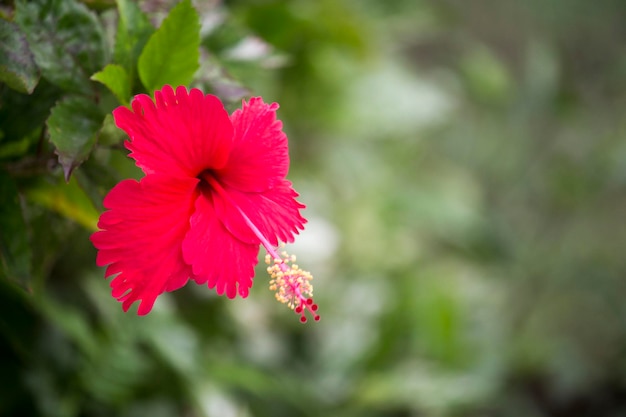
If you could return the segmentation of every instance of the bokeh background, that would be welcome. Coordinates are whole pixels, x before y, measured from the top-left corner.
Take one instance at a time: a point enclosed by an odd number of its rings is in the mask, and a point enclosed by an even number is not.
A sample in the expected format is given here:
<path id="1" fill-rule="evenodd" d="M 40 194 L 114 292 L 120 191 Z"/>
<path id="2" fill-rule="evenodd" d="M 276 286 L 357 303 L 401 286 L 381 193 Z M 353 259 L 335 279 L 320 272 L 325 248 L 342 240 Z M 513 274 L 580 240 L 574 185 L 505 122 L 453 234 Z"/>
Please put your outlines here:
<path id="1" fill-rule="evenodd" d="M 266 274 L 260 266 L 250 298 L 229 300 L 194 284 L 159 298 L 153 312 L 145 318 L 122 312 L 96 264 L 88 226 L 99 209 L 86 204 L 65 205 L 62 195 L 71 197 L 76 183 L 64 184 L 60 168 L 52 169 L 42 184 L 30 191 L 32 230 L 34 273 L 17 284 L 11 277 L 0 279 L 0 415 L 75 416 L 339 417 L 626 416 L 626 22 L 626 3 L 618 0 L 499 0 L 240 0 L 194 2 L 202 17 L 203 67 L 193 83 L 211 88 L 235 109 L 241 97 L 252 93 L 280 103 L 279 115 L 289 136 L 292 166 L 289 175 L 307 208 L 308 227 L 288 250 L 298 255 L 299 264 L 314 274 L 315 299 L 320 306 L 321 322 L 303 324 L 268 291 Z M 175 1 L 145 1 L 140 6 L 157 25 Z M 120 178 L 134 174 L 122 151 L 118 157 L 107 155 Z M 116 16 L 109 2 L 85 2 L 113 26 Z M 0 124 L 5 133 L 11 129 L 11 101 L 5 88 Z M 89 175 L 92 158 L 75 175 Z M 3 168 L 17 166 L 9 157 Z"/>

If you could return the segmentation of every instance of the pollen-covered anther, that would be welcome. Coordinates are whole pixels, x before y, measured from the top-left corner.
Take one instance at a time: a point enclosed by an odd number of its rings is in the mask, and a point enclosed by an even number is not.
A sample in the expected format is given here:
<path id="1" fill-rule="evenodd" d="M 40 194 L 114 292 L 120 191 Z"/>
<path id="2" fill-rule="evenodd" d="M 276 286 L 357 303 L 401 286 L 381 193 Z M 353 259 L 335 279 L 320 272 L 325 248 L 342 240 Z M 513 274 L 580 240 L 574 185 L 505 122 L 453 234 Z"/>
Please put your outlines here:
<path id="1" fill-rule="evenodd" d="M 267 271 L 271 278 L 269 289 L 275 292 L 275 296 L 277 300 L 291 308 L 295 313 L 300 315 L 300 321 L 303 323 L 308 322 L 305 313 L 308 311 L 315 321 L 319 321 L 320 317 L 317 313 L 318 307 L 313 301 L 313 288 L 310 282 L 313 278 L 310 272 L 303 270 L 295 263 L 296 257 L 283 252 L 280 258 L 273 258 L 268 254 L 265 258 L 266 265 L 268 263 Z"/>

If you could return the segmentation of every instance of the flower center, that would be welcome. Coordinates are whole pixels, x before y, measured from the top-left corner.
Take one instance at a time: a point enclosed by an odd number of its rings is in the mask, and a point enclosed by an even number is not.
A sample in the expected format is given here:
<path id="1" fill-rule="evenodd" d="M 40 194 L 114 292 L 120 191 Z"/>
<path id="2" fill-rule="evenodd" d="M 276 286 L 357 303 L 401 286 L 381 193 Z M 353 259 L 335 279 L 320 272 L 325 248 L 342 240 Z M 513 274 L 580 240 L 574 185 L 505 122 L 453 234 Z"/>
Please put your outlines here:
<path id="1" fill-rule="evenodd" d="M 307 323 L 306 311 L 308 311 L 315 321 L 319 321 L 321 317 L 317 313 L 318 305 L 314 303 L 312 296 L 313 288 L 310 282 L 313 277 L 308 271 L 303 271 L 295 262 L 297 258 L 282 251 L 282 257 L 257 227 L 224 189 L 211 170 L 206 170 L 199 174 L 201 192 L 215 191 L 239 212 L 246 224 L 259 240 L 267 252 L 265 259 L 266 264 L 270 265 L 272 258 L 274 263 L 266 269 L 271 278 L 269 290 L 276 291 L 275 296 L 277 300 L 291 308 L 296 314 L 300 315 L 300 322 Z"/>
<path id="2" fill-rule="evenodd" d="M 213 170 L 207 169 L 198 174 L 197 177 L 201 182 L 197 185 L 202 193 L 208 193 L 212 190 L 216 190 L 221 195 L 222 193 L 218 190 L 224 191 L 217 179 Z M 219 186 L 219 190 L 215 188 Z"/>

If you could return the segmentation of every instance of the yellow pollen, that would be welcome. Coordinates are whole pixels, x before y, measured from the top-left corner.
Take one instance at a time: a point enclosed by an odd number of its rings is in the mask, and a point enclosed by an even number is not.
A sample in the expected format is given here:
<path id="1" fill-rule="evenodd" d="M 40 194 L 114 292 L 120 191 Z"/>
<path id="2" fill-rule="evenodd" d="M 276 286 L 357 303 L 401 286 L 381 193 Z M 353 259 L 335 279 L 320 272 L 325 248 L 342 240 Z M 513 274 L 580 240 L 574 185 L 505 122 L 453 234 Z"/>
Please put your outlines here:
<path id="1" fill-rule="evenodd" d="M 297 264 L 289 264 L 296 260 L 296 257 L 282 252 L 283 259 L 274 259 L 270 266 L 271 257 L 267 254 L 264 261 L 268 264 L 267 271 L 271 278 L 269 289 L 275 292 L 276 299 L 282 303 L 287 304 L 291 309 L 295 309 L 305 303 L 307 299 L 312 297 L 313 288 L 310 282 L 313 277 L 310 272 L 302 270 Z"/>

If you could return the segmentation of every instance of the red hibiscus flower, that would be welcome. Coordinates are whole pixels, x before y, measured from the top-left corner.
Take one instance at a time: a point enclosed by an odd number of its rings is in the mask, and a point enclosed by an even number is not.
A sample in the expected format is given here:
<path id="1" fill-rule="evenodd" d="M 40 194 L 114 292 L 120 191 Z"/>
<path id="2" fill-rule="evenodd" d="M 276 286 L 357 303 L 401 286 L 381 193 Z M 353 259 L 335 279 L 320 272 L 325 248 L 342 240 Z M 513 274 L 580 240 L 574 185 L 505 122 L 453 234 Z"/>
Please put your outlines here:
<path id="1" fill-rule="evenodd" d="M 97 266 L 107 266 L 105 276 L 111 278 L 112 295 L 120 301 L 126 312 L 135 301 L 140 301 L 138 315 L 149 314 L 159 294 L 181 288 L 190 279 L 230 298 L 247 296 L 251 287 L 260 243 L 267 249 L 271 286 L 278 300 L 287 304 L 299 314 L 302 322 L 306 321 L 305 312 L 309 311 L 318 321 L 317 308 L 311 297 L 310 274 L 300 269 L 287 254 L 279 255 L 275 249 L 279 242 L 291 242 L 306 221 L 299 212 L 304 206 L 295 199 L 298 195 L 286 177 L 289 166 L 287 137 L 282 131 L 282 124 L 276 117 L 277 103 L 267 104 L 260 98 L 253 98 L 229 116 L 218 97 L 203 94 L 200 90 L 166 86 L 155 92 L 154 102 L 147 94 L 134 97 L 132 108 L 118 107 L 113 113 L 117 126 L 126 131 L 130 139 L 126 144 L 132 158 L 146 175 L 139 181 L 128 179 L 117 184 L 104 199 L 106 210 L 99 219 L 99 230 L 90 237 L 98 251 Z"/>

